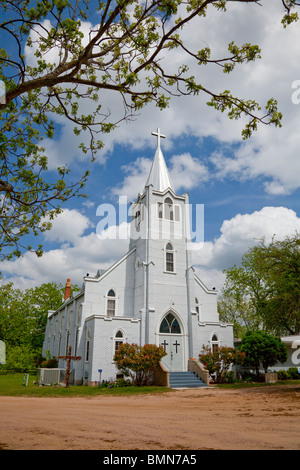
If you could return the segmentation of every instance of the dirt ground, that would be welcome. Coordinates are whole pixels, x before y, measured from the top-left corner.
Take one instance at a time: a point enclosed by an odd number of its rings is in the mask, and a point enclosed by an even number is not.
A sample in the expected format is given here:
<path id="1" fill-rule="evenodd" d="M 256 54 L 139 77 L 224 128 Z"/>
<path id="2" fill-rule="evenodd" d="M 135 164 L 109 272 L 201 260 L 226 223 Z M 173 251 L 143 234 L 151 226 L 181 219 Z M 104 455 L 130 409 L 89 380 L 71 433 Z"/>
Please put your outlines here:
<path id="1" fill-rule="evenodd" d="M 0 397 L 0 449 L 19 450 L 207 450 L 281 450 L 300 450 L 300 384 L 282 387 L 274 386 L 253 389 L 229 390 L 209 388 L 177 390 L 171 393 L 123 397 L 117 396 L 106 396 L 87 398 L 42 398 L 20 397 Z"/>

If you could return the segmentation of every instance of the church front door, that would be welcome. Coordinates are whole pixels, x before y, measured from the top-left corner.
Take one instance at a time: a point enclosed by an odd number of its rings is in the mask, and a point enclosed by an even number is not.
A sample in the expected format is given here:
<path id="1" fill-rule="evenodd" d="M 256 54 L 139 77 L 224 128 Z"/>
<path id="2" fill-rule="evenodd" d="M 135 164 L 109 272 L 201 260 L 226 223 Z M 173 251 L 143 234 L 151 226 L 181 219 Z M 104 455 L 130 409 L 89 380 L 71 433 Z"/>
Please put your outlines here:
<path id="1" fill-rule="evenodd" d="M 163 357 L 161 361 L 168 371 L 183 371 L 183 337 L 181 333 L 181 329 L 179 324 L 177 320 L 172 313 L 168 313 L 163 319 L 160 326 L 159 335 L 159 343 L 164 349 L 167 355 Z"/>
<path id="2" fill-rule="evenodd" d="M 163 357 L 161 361 L 168 371 L 183 371 L 183 353 L 182 336 L 174 335 L 165 336 L 160 336 L 160 344 L 164 349 L 167 355 Z"/>

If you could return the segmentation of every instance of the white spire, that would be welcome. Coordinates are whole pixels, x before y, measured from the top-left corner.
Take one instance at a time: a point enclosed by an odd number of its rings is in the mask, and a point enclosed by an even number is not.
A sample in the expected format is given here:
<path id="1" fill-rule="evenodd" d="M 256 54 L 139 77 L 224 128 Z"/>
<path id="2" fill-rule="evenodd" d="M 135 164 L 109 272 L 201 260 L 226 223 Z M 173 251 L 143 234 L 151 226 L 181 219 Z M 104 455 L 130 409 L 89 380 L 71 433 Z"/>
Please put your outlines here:
<path id="1" fill-rule="evenodd" d="M 146 185 L 147 186 L 151 184 L 153 187 L 153 189 L 163 192 L 165 190 L 169 188 L 174 191 L 173 185 L 171 181 L 167 167 L 160 147 L 160 139 L 166 137 L 160 133 L 160 129 L 157 129 L 157 132 L 152 132 L 152 136 L 153 135 L 157 136 L 157 148 L 152 165 L 148 179 Z"/>

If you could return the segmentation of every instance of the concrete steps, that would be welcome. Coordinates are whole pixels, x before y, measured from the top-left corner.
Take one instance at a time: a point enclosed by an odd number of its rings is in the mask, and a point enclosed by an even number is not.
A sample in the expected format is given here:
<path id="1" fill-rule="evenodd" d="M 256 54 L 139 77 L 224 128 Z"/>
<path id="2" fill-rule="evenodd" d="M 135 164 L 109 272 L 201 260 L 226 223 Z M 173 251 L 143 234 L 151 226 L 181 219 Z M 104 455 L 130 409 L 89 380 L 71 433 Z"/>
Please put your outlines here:
<path id="1" fill-rule="evenodd" d="M 199 387 L 208 386 L 193 372 L 188 371 L 186 372 L 170 372 L 169 375 L 170 384 L 170 388 L 195 388 Z"/>

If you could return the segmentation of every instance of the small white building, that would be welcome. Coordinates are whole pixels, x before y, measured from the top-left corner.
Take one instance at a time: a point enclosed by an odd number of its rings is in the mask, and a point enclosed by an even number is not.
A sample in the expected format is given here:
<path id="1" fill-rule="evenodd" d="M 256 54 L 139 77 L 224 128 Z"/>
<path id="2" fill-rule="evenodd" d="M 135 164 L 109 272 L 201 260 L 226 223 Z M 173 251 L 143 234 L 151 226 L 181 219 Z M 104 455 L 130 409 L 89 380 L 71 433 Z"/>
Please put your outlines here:
<path id="1" fill-rule="evenodd" d="M 274 370 L 272 371 L 286 370 L 297 367 L 300 374 L 300 335 L 292 335 L 288 336 L 282 336 L 281 339 L 285 345 L 287 349 L 287 361 L 283 363 L 278 363 L 270 369 Z"/>
<path id="2" fill-rule="evenodd" d="M 191 264 L 190 241 L 189 194 L 177 195 L 174 190 L 160 146 L 161 133 L 157 130 L 158 144 L 148 179 L 143 192 L 132 205 L 132 214 L 129 250 L 122 258 L 105 271 L 99 270 L 95 277 L 84 277 L 82 292 L 66 300 L 58 310 L 49 312 L 43 351 L 50 351 L 50 355 L 57 356 L 66 354 L 68 347 L 72 346 L 72 355 L 81 356 L 81 360 L 72 363 L 76 383 L 84 382 L 94 384 L 99 381 L 101 369 L 101 380 L 114 380 L 119 375 L 112 358 L 122 342 L 141 344 L 151 344 L 162 345 L 167 353 L 161 362 L 167 371 L 187 371 L 189 358 L 196 358 L 204 345 L 233 346 L 233 325 L 220 322 L 217 310 L 217 292 L 207 288 L 197 276 Z M 60 361 L 59 367 L 64 367 L 65 363 Z"/>

